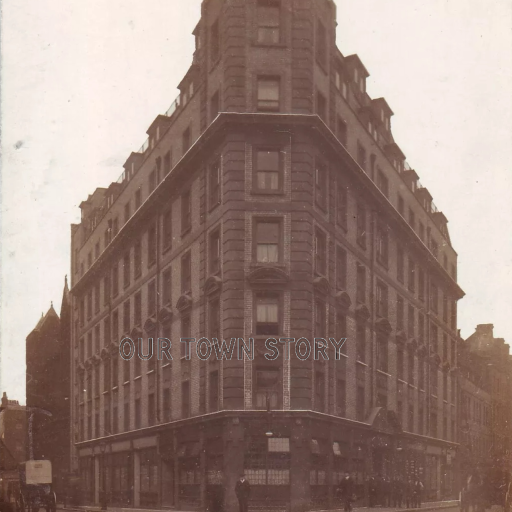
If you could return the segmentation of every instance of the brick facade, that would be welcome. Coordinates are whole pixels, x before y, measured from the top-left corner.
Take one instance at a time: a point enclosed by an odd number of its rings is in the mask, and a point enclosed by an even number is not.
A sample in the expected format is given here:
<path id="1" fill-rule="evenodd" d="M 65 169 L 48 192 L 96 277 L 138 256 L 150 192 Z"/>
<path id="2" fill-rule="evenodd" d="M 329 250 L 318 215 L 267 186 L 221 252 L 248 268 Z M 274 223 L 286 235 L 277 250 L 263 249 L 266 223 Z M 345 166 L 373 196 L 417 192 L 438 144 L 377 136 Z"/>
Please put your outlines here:
<path id="1" fill-rule="evenodd" d="M 353 472 L 362 495 L 371 473 L 420 475 L 431 499 L 453 492 L 448 456 L 457 444 L 456 421 L 456 303 L 464 294 L 456 282 L 457 256 L 450 242 L 444 215 L 437 210 L 390 134 L 391 110 L 383 98 L 372 100 L 365 92 L 366 69 L 356 55 L 344 57 L 335 46 L 335 5 L 327 0 L 283 0 L 279 2 L 203 1 L 201 19 L 195 30 L 197 44 L 192 66 L 180 85 L 179 105 L 152 122 L 147 143 L 127 160 L 122 178 L 107 188 L 98 188 L 82 205 L 82 222 L 72 227 L 73 423 L 73 465 L 81 470 L 85 501 L 98 503 L 123 456 L 132 468 L 109 498 L 115 503 L 136 506 L 202 507 L 222 482 L 228 507 L 235 503 L 233 488 L 238 472 L 244 469 L 254 482 L 253 502 L 270 500 L 280 507 L 290 503 L 292 508 L 333 506 L 333 489 L 344 470 Z M 222 340 L 255 338 L 255 360 L 181 358 L 180 337 L 211 338 L 212 328 Z M 299 357 L 292 348 L 290 359 L 267 360 L 264 343 L 266 338 L 347 338 L 339 361 L 330 347 L 328 361 Z M 172 362 L 121 361 L 118 345 L 124 336 L 133 339 L 166 337 L 172 341 Z M 261 20 L 261 8 L 280 27 L 270 29 Z M 271 243 L 262 241 L 259 229 L 274 233 Z M 147 466 L 156 479 L 140 476 Z"/>

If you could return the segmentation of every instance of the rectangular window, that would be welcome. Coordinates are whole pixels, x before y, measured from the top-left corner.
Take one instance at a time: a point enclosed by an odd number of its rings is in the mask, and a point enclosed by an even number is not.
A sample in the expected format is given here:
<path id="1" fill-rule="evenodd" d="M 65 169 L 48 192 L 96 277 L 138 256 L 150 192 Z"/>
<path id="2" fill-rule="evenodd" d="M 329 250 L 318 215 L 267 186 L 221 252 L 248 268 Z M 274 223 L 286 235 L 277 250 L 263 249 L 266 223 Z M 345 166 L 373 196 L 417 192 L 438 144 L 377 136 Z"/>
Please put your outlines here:
<path id="1" fill-rule="evenodd" d="M 256 229 L 255 238 L 256 245 L 255 250 L 255 258 L 258 263 L 279 263 L 281 259 L 280 252 L 281 228 L 281 224 L 279 221 L 271 220 L 261 220 L 257 219 L 255 225 Z"/>
<path id="2" fill-rule="evenodd" d="M 361 386 L 357 386 L 356 395 L 356 417 L 357 421 L 363 422 L 365 419 L 365 389 Z"/>
<path id="3" fill-rule="evenodd" d="M 139 278 L 142 272 L 142 257 L 141 244 L 139 240 L 134 246 L 134 279 Z"/>
<path id="4" fill-rule="evenodd" d="M 126 334 L 130 332 L 130 300 L 128 300 L 124 302 L 123 309 L 123 333 Z"/>
<path id="5" fill-rule="evenodd" d="M 325 97 L 322 93 L 318 92 L 317 91 L 316 112 L 322 120 L 326 123 L 327 123 L 327 102 Z"/>
<path id="6" fill-rule="evenodd" d="M 131 271 L 130 273 L 131 268 L 130 261 L 130 251 L 126 252 L 123 258 L 123 274 L 124 288 L 126 288 L 130 285 Z"/>
<path id="7" fill-rule="evenodd" d="M 411 229 L 415 229 L 415 224 L 416 224 L 414 211 L 410 208 L 409 209 L 409 225 L 413 228 Z"/>
<path id="8" fill-rule="evenodd" d="M 315 196 L 316 204 L 325 210 L 327 206 L 328 173 L 327 166 L 322 162 L 317 159 L 316 163 L 315 176 Z"/>
<path id="9" fill-rule="evenodd" d="M 221 338 L 220 325 L 220 300 L 217 298 L 214 299 L 209 302 L 209 315 L 208 319 L 209 323 L 209 334 L 208 338 L 211 339 L 215 338 L 217 340 Z"/>
<path id="10" fill-rule="evenodd" d="M 182 138 L 182 155 L 183 155 L 187 152 L 191 145 L 191 134 L 190 127 L 187 128 L 187 129 L 183 131 Z"/>
<path id="11" fill-rule="evenodd" d="M 219 375 L 218 371 L 211 371 L 209 378 L 209 411 L 214 412 L 219 410 Z"/>
<path id="12" fill-rule="evenodd" d="M 209 241 L 209 266 L 210 274 L 213 275 L 217 274 L 220 270 L 220 229 L 216 229 L 210 234 Z"/>
<path id="13" fill-rule="evenodd" d="M 408 290 L 412 293 L 416 292 L 415 291 L 415 263 L 410 257 L 408 260 Z"/>
<path id="14" fill-rule="evenodd" d="M 136 326 L 140 326 L 142 322 L 141 298 L 141 294 L 139 291 L 134 297 L 134 325 Z"/>
<path id="15" fill-rule="evenodd" d="M 365 324 L 359 321 L 356 325 L 356 356 L 358 361 L 365 362 L 366 358 L 366 337 Z"/>
<path id="16" fill-rule="evenodd" d="M 422 241 L 425 242 L 425 228 L 423 224 L 424 223 L 419 222 L 419 236 Z"/>
<path id="17" fill-rule="evenodd" d="M 457 302 L 454 300 L 451 301 L 451 305 L 450 324 L 451 329 L 454 330 L 456 329 L 457 321 Z"/>
<path id="18" fill-rule="evenodd" d="M 320 371 L 315 371 L 315 410 L 321 412 L 325 412 L 325 374 Z"/>
<path id="19" fill-rule="evenodd" d="M 405 212 L 405 207 L 404 200 L 402 196 L 398 195 L 398 211 L 400 214 L 400 215 L 404 216 Z"/>
<path id="20" fill-rule="evenodd" d="M 327 271 L 327 246 L 326 237 L 324 233 L 319 230 L 316 230 L 315 237 L 315 269 L 318 274 L 326 276 Z"/>
<path id="21" fill-rule="evenodd" d="M 192 253 L 188 252 L 182 256 L 181 263 L 181 288 L 182 294 L 189 293 L 191 292 L 191 254 Z"/>
<path id="22" fill-rule="evenodd" d="M 321 65 L 326 66 L 327 60 L 327 34 L 325 26 L 318 18 L 317 22 L 316 39 L 316 59 Z"/>
<path id="23" fill-rule="evenodd" d="M 386 267 L 387 267 L 388 263 L 388 234 L 387 227 L 379 223 L 378 222 L 377 229 L 377 246 L 376 251 L 377 261 Z"/>
<path id="24" fill-rule="evenodd" d="M 411 349 L 408 352 L 408 380 L 409 384 L 414 385 L 415 381 L 414 376 L 414 368 L 415 364 L 414 353 Z"/>
<path id="25" fill-rule="evenodd" d="M 152 170 L 154 171 L 151 171 L 148 177 L 148 195 L 149 195 L 153 192 L 156 187 L 156 170 Z"/>
<path id="26" fill-rule="evenodd" d="M 396 352 L 397 356 L 397 378 L 401 380 L 404 380 L 404 350 L 400 347 L 398 347 Z"/>
<path id="27" fill-rule="evenodd" d="M 135 429 L 140 429 L 141 427 L 141 403 L 140 399 L 136 399 L 135 402 Z"/>
<path id="28" fill-rule="evenodd" d="M 384 283 L 378 282 L 376 290 L 376 303 L 377 315 L 383 318 L 387 318 L 388 314 L 388 288 Z"/>
<path id="29" fill-rule="evenodd" d="M 125 403 L 124 406 L 124 430 L 125 432 L 129 431 L 130 427 L 130 405 L 129 403 Z"/>
<path id="30" fill-rule="evenodd" d="M 190 381 L 182 381 L 182 418 L 186 418 L 190 417 L 191 413 L 190 400 Z"/>
<path id="31" fill-rule="evenodd" d="M 399 282 L 403 283 L 404 281 L 404 252 L 402 247 L 398 246 L 397 247 L 397 278 Z"/>
<path id="32" fill-rule="evenodd" d="M 423 270 L 424 269 L 419 268 L 418 271 L 418 296 L 420 300 L 424 302 L 425 298 L 425 274 Z"/>
<path id="33" fill-rule="evenodd" d="M 409 405 L 408 410 L 408 430 L 409 432 L 413 432 L 414 428 L 414 407 L 413 405 Z"/>
<path id="34" fill-rule="evenodd" d="M 170 206 L 163 214 L 162 220 L 162 224 L 163 246 L 164 250 L 168 250 L 172 245 L 172 209 Z"/>
<path id="35" fill-rule="evenodd" d="M 219 21 L 217 20 L 210 26 L 210 38 L 211 60 L 213 64 L 219 59 L 220 55 L 220 38 Z"/>
<path id="36" fill-rule="evenodd" d="M 154 393 L 152 393 L 148 395 L 148 425 L 151 426 L 155 425 L 156 421 L 156 412 L 155 401 L 155 397 Z"/>
<path id="37" fill-rule="evenodd" d="M 263 149 L 255 151 L 255 160 L 254 164 L 255 170 L 255 179 L 254 188 L 259 191 L 268 192 L 279 192 L 282 188 L 283 163 L 280 150 L 274 149 L 264 150 Z"/>
<path id="38" fill-rule="evenodd" d="M 388 357 L 389 359 L 387 337 L 379 335 L 377 337 L 377 368 L 384 372 L 388 372 Z"/>
<path id="39" fill-rule="evenodd" d="M 142 203 L 142 192 L 140 188 L 136 190 L 135 195 L 135 208 L 137 211 L 140 207 Z"/>
<path id="40" fill-rule="evenodd" d="M 257 23 L 258 23 L 257 36 L 257 41 L 261 44 L 280 44 L 280 6 L 278 1 L 266 0 L 258 0 Z"/>
<path id="41" fill-rule="evenodd" d="M 346 284 L 347 266 L 347 254 L 345 250 L 338 246 L 336 248 L 336 285 L 338 290 L 346 290 L 347 282 Z"/>
<path id="42" fill-rule="evenodd" d="M 190 314 L 182 314 L 180 321 L 180 337 L 185 339 L 191 337 L 191 319 Z M 180 343 L 181 353 L 182 358 L 186 356 L 186 343 Z"/>
<path id="43" fill-rule="evenodd" d="M 100 253 L 100 242 L 98 241 L 95 245 L 95 259 L 96 261 L 99 257 Z"/>
<path id="44" fill-rule="evenodd" d="M 220 164 L 220 160 L 216 160 L 209 168 L 209 204 L 210 210 L 212 209 L 220 203 L 220 173 L 221 169 Z"/>
<path id="45" fill-rule="evenodd" d="M 438 370 L 437 366 L 433 365 L 431 367 L 431 394 L 435 396 L 437 396 L 438 390 Z"/>
<path id="46" fill-rule="evenodd" d="M 404 328 L 404 300 L 402 297 L 398 295 L 397 298 L 397 331 L 403 330 Z"/>
<path id="47" fill-rule="evenodd" d="M 442 317 L 444 322 L 446 323 L 448 320 L 448 298 L 444 292 L 443 294 L 443 299 L 442 303 L 443 307 Z"/>
<path id="48" fill-rule="evenodd" d="M 265 367 L 260 368 L 256 368 L 255 375 L 255 393 L 254 400 L 257 409 L 275 409 L 278 407 L 279 397 L 278 393 L 279 375 L 279 371 L 277 368 Z"/>
<path id="49" fill-rule="evenodd" d="M 326 320 L 326 306 L 324 302 L 317 300 L 315 303 L 315 326 L 314 337 L 320 337 L 325 338 Z"/>
<path id="50" fill-rule="evenodd" d="M 116 263 L 112 268 L 112 294 L 115 298 L 118 294 L 119 292 L 119 271 L 118 266 Z"/>
<path id="51" fill-rule="evenodd" d="M 181 227 L 182 235 L 188 231 L 191 227 L 191 213 L 192 215 L 191 206 L 191 191 L 187 189 L 181 196 Z"/>
<path id="52" fill-rule="evenodd" d="M 163 289 L 162 300 L 164 305 L 170 304 L 172 299 L 172 273 L 171 268 L 169 268 L 163 272 L 163 281 L 162 285 Z"/>
<path id="53" fill-rule="evenodd" d="M 357 263 L 356 265 L 357 269 L 356 296 L 357 303 L 364 303 L 366 300 L 366 271 L 365 267 L 361 264 Z"/>
<path id="54" fill-rule="evenodd" d="M 358 140 L 357 151 L 357 162 L 362 169 L 366 171 L 366 158 L 367 158 L 365 149 L 359 141 Z"/>
<path id="55" fill-rule="evenodd" d="M 256 294 L 256 316 L 255 320 L 256 326 L 256 335 L 276 335 L 280 334 L 279 303 L 279 297 L 277 294 L 269 293 Z"/>
<path id="56" fill-rule="evenodd" d="M 87 295 L 87 318 L 88 320 L 92 318 L 92 300 L 93 296 L 92 294 L 92 290 L 90 290 Z"/>
<path id="57" fill-rule="evenodd" d="M 430 335 L 431 351 L 435 353 L 438 353 L 438 329 L 436 325 L 432 323 L 431 322 L 430 329 Z"/>
<path id="58" fill-rule="evenodd" d="M 110 317 L 106 317 L 104 320 L 104 345 L 106 348 L 111 341 L 111 332 Z"/>
<path id="59" fill-rule="evenodd" d="M 95 313 L 98 313 L 100 310 L 100 282 L 98 281 L 95 286 L 95 291 L 94 295 L 95 295 L 94 301 Z"/>
<path id="60" fill-rule="evenodd" d="M 336 313 L 336 338 L 338 341 L 343 338 L 347 338 L 347 328 L 346 315 L 339 310 Z M 345 341 L 340 348 L 340 354 L 347 354 L 347 344 Z"/>
<path id="61" fill-rule="evenodd" d="M 415 310 L 413 305 L 409 304 L 408 309 L 408 334 L 409 338 L 414 338 L 415 334 Z"/>
<path id="62" fill-rule="evenodd" d="M 119 338 L 119 314 L 117 310 L 116 309 L 113 313 L 112 318 L 112 336 L 115 343 L 117 343 L 120 341 Z"/>
<path id="63" fill-rule="evenodd" d="M 366 248 L 366 226 L 367 222 L 366 217 L 366 209 L 360 202 L 357 207 L 357 242 L 361 247 Z"/>
<path id="64" fill-rule="evenodd" d="M 338 178 L 337 185 L 337 213 L 336 211 L 338 225 L 339 224 L 346 228 L 347 224 L 348 208 L 348 199 L 347 188 L 341 178 Z"/>
<path id="65" fill-rule="evenodd" d="M 100 324 L 97 324 L 95 327 L 94 335 L 95 347 L 95 353 L 98 354 L 99 354 L 100 350 Z M 99 375 L 98 371 L 97 370 L 97 375 Z M 98 388 L 99 390 L 99 385 Z"/>
<path id="66" fill-rule="evenodd" d="M 386 197 L 389 197 L 389 183 L 387 178 L 385 175 L 382 170 L 378 169 L 377 172 L 377 186 Z"/>
<path id="67" fill-rule="evenodd" d="M 172 161 L 171 151 L 167 151 L 167 152 L 164 157 L 163 170 L 165 176 L 169 173 L 171 169 Z"/>
<path id="68" fill-rule="evenodd" d="M 148 308 L 147 312 L 148 316 L 152 316 L 156 314 L 156 282 L 157 281 L 153 280 L 148 284 Z"/>
<path id="69" fill-rule="evenodd" d="M 337 118 L 337 123 L 336 127 L 337 131 L 337 137 L 340 142 L 345 146 L 347 145 L 347 134 L 348 132 L 347 127 L 347 123 L 340 117 Z"/>
<path id="70" fill-rule="evenodd" d="M 432 283 L 431 282 L 430 289 L 430 296 L 431 308 L 433 312 L 437 314 L 438 312 L 438 305 L 439 301 L 438 292 L 438 288 L 436 284 Z"/>
<path id="71" fill-rule="evenodd" d="M 147 251 L 148 267 L 153 265 L 156 261 L 156 226 L 153 224 L 148 230 L 148 244 Z"/>
<path id="72" fill-rule="evenodd" d="M 336 400 L 337 412 L 339 416 L 344 417 L 346 416 L 346 381 L 342 379 L 338 379 L 337 381 L 336 396 Z"/>
<path id="73" fill-rule="evenodd" d="M 217 90 L 212 96 L 210 100 L 210 118 L 212 121 L 216 118 L 220 111 L 220 100 L 219 93 Z"/>
<path id="74" fill-rule="evenodd" d="M 258 111 L 280 111 L 280 79 L 276 77 L 258 77 L 257 86 L 257 107 Z"/>

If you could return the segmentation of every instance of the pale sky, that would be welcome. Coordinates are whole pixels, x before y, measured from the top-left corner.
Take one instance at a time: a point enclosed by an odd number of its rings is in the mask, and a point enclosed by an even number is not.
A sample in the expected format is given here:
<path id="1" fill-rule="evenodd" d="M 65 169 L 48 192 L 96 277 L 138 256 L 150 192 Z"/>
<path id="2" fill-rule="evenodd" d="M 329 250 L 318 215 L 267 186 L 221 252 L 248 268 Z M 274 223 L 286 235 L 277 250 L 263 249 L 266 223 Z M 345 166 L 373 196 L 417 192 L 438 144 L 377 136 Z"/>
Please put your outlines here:
<path id="1" fill-rule="evenodd" d="M 200 0 L 36 0 L 7 0 L 2 3 L 2 108 L 0 386 L 12 398 L 25 402 L 25 338 L 52 302 L 59 313 L 65 274 L 69 273 L 70 224 L 80 220 L 79 204 L 98 186 L 106 186 L 121 174 L 123 162 L 146 141 L 145 131 L 158 113 L 164 113 L 178 94 L 176 87 L 191 63 L 194 44 L 191 32 L 200 18 Z M 459 255 L 459 282 L 467 295 L 459 304 L 459 327 L 466 338 L 478 323 L 494 323 L 496 336 L 512 341 L 512 3 L 506 0 L 338 0 L 338 46 L 345 56 L 357 52 L 371 75 L 366 86 L 371 97 L 385 97 L 395 114 L 391 122 L 395 139 L 449 221 L 452 242 Z"/>

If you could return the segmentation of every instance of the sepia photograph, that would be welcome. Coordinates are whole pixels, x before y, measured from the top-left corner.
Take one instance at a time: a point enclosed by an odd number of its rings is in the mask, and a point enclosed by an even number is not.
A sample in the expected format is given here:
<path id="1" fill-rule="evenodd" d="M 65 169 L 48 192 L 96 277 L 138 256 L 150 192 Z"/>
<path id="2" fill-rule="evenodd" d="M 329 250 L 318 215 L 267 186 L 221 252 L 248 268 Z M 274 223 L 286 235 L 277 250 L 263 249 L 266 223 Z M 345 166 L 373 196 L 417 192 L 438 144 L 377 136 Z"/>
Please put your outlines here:
<path id="1" fill-rule="evenodd" d="M 375 511 L 512 512 L 512 3 L 508 0 L 115 0 L 0 0 L 0 512 L 148 512 L 152 511 L 243 512 Z"/>

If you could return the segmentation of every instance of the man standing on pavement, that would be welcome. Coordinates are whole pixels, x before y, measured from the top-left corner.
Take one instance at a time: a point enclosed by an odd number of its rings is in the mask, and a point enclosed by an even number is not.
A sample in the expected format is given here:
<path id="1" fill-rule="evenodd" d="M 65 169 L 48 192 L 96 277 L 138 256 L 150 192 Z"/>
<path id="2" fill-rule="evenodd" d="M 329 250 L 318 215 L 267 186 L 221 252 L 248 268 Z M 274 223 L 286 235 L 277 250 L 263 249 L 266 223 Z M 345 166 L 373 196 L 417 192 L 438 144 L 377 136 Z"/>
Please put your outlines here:
<path id="1" fill-rule="evenodd" d="M 239 512 L 248 512 L 248 502 L 250 494 L 250 485 L 248 481 L 245 477 L 244 473 L 242 473 L 239 479 L 235 485 L 235 493 L 237 497 L 239 504 Z"/>

